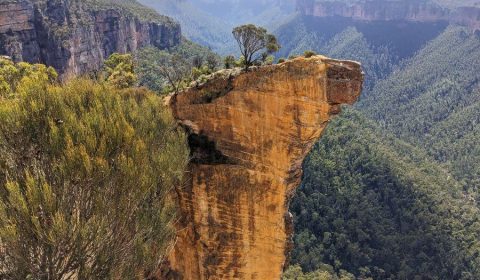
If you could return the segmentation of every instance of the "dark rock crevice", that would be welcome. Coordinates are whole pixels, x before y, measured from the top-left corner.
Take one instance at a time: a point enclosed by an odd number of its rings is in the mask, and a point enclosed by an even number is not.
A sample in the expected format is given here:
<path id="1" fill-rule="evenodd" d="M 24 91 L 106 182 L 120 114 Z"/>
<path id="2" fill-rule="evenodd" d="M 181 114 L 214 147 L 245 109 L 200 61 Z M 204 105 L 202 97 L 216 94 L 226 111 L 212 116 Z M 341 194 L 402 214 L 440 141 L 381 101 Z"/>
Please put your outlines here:
<path id="1" fill-rule="evenodd" d="M 200 134 L 190 133 L 188 137 L 188 143 L 190 148 L 191 158 L 191 162 L 196 164 L 211 165 L 217 165 L 224 164 L 233 165 L 237 164 L 234 160 L 225 155 L 220 151 L 216 147 L 216 143 L 213 141 L 208 139 L 208 137 Z"/>

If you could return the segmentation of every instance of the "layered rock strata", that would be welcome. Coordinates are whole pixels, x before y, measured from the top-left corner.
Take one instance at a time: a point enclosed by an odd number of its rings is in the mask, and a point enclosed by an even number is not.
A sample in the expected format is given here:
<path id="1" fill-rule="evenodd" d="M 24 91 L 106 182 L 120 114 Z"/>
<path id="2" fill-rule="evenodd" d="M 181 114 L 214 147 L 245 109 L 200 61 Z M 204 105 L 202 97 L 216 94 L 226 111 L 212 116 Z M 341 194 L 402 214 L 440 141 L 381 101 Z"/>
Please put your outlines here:
<path id="1" fill-rule="evenodd" d="M 288 211 L 289 201 L 301 181 L 303 160 L 320 136 L 331 118 L 340 112 L 340 104 L 353 104 L 361 93 L 363 75 L 359 64 L 355 62 L 333 60 L 320 56 L 310 58 L 298 58 L 281 64 L 256 68 L 248 72 L 235 73 L 229 70 L 217 73 L 203 85 L 198 85 L 171 97 L 169 102 L 175 117 L 188 133 L 192 157 L 189 169 L 190 178 L 184 188 L 177 190 L 181 212 L 176 245 L 169 257 L 170 270 L 160 277 L 172 279 L 280 279 L 291 246 L 292 224 Z"/>
<path id="2" fill-rule="evenodd" d="M 352 1 L 348 3 L 344 1 L 327 1 L 305 0 L 297 0 L 296 3 L 298 11 L 304 15 L 320 17 L 333 17 L 337 16 L 349 18 L 362 21 L 397 21 L 420 22 L 448 22 L 463 25 L 469 27 L 473 30 L 480 30 L 480 8 L 476 7 L 471 7 L 445 8 L 431 1 L 425 0 L 394 0 L 390 1 L 378 0 L 362 0 Z"/>
<path id="3" fill-rule="evenodd" d="M 100 69 L 105 58 L 115 52 L 132 52 L 143 46 L 155 46 L 162 49 L 170 48 L 179 44 L 181 39 L 181 33 L 180 26 L 169 18 L 158 15 L 158 19 L 150 20 L 131 14 L 114 7 L 110 8 L 101 8 L 86 4 L 83 0 L 48 0 L 44 1 L 32 0 L 0 0 L 0 55 L 8 55 L 16 61 L 25 61 L 33 63 L 43 63 L 54 67 L 63 75 L 77 75 Z"/>

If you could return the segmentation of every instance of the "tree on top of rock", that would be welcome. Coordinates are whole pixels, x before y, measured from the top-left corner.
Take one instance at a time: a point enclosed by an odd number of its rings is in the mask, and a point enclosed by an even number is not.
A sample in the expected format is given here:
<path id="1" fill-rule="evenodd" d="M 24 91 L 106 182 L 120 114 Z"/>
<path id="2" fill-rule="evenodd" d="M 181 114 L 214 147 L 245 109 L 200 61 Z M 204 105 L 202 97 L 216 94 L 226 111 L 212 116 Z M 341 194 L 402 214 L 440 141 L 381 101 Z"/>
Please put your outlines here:
<path id="1" fill-rule="evenodd" d="M 271 54 L 279 50 L 280 46 L 275 36 L 271 34 L 269 34 L 265 28 L 259 27 L 252 24 L 248 24 L 234 28 L 232 33 L 236 40 L 240 49 L 241 53 L 245 60 L 245 71 L 256 62 L 261 60 Z"/>

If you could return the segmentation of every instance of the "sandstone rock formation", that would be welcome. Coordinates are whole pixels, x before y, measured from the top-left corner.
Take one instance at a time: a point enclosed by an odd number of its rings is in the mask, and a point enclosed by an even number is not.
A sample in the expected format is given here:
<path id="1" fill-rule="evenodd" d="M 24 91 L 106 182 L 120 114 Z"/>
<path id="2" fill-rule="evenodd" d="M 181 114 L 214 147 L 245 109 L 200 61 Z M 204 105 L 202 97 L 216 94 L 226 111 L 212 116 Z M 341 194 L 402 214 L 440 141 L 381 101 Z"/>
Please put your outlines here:
<path id="1" fill-rule="evenodd" d="M 476 7 L 460 7 L 451 9 L 443 7 L 429 0 L 394 0 L 390 1 L 378 0 L 360 0 L 347 2 L 338 0 L 334 1 L 297 0 L 297 10 L 305 15 L 320 17 L 333 17 L 337 16 L 349 18 L 362 21 L 397 21 L 420 22 L 448 22 L 467 26 L 474 30 L 480 30 L 480 8 Z"/>
<path id="2" fill-rule="evenodd" d="M 288 210 L 289 200 L 300 183 L 302 174 L 301 165 L 305 157 L 319 138 L 331 117 L 339 113 L 341 104 L 353 104 L 360 95 L 364 76 L 357 62 L 332 60 L 321 56 L 315 56 L 307 59 L 299 58 L 277 65 L 261 67 L 246 73 L 237 73 L 227 70 L 218 73 L 206 83 L 189 89 L 171 97 L 170 104 L 175 118 L 188 131 L 192 157 L 189 167 L 190 178 L 184 188 L 178 190 L 181 217 L 176 245 L 169 258 L 170 271 L 161 278 L 178 279 L 279 279 L 291 246 L 292 225 Z"/>
<path id="3" fill-rule="evenodd" d="M 104 59 L 114 52 L 131 52 L 141 47 L 152 45 L 162 49 L 178 45 L 181 39 L 180 26 L 169 18 L 158 15 L 155 20 L 143 18 L 110 5 L 111 9 L 87 5 L 85 0 L 0 0 L 0 55 L 8 55 L 16 61 L 25 61 L 35 63 L 42 63 L 55 67 L 62 75 L 76 75 L 98 69 L 102 66 Z"/>

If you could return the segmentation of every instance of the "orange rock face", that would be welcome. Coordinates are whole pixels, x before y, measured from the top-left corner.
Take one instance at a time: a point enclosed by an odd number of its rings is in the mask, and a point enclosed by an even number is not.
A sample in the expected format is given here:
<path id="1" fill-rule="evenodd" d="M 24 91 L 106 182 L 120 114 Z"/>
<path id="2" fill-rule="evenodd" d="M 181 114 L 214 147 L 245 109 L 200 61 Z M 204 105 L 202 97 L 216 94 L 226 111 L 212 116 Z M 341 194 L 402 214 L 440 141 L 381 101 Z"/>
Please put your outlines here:
<path id="1" fill-rule="evenodd" d="M 227 70 L 217 74 L 204 84 L 173 96 L 170 101 L 174 116 L 188 132 L 192 158 L 189 168 L 190 178 L 184 188 L 178 191 L 181 215 L 175 247 L 169 257 L 170 270 L 166 278 L 177 279 L 255 279 L 264 280 L 280 278 L 291 246 L 291 219 L 288 211 L 289 201 L 301 180 L 301 165 L 305 157 L 319 138 L 331 117 L 340 112 L 340 104 L 353 104 L 360 94 L 363 80 L 360 65 L 354 62 L 331 60 L 321 56 L 316 56 L 308 59 L 299 58 L 277 65 L 258 68 L 246 73 L 233 74 Z"/>

